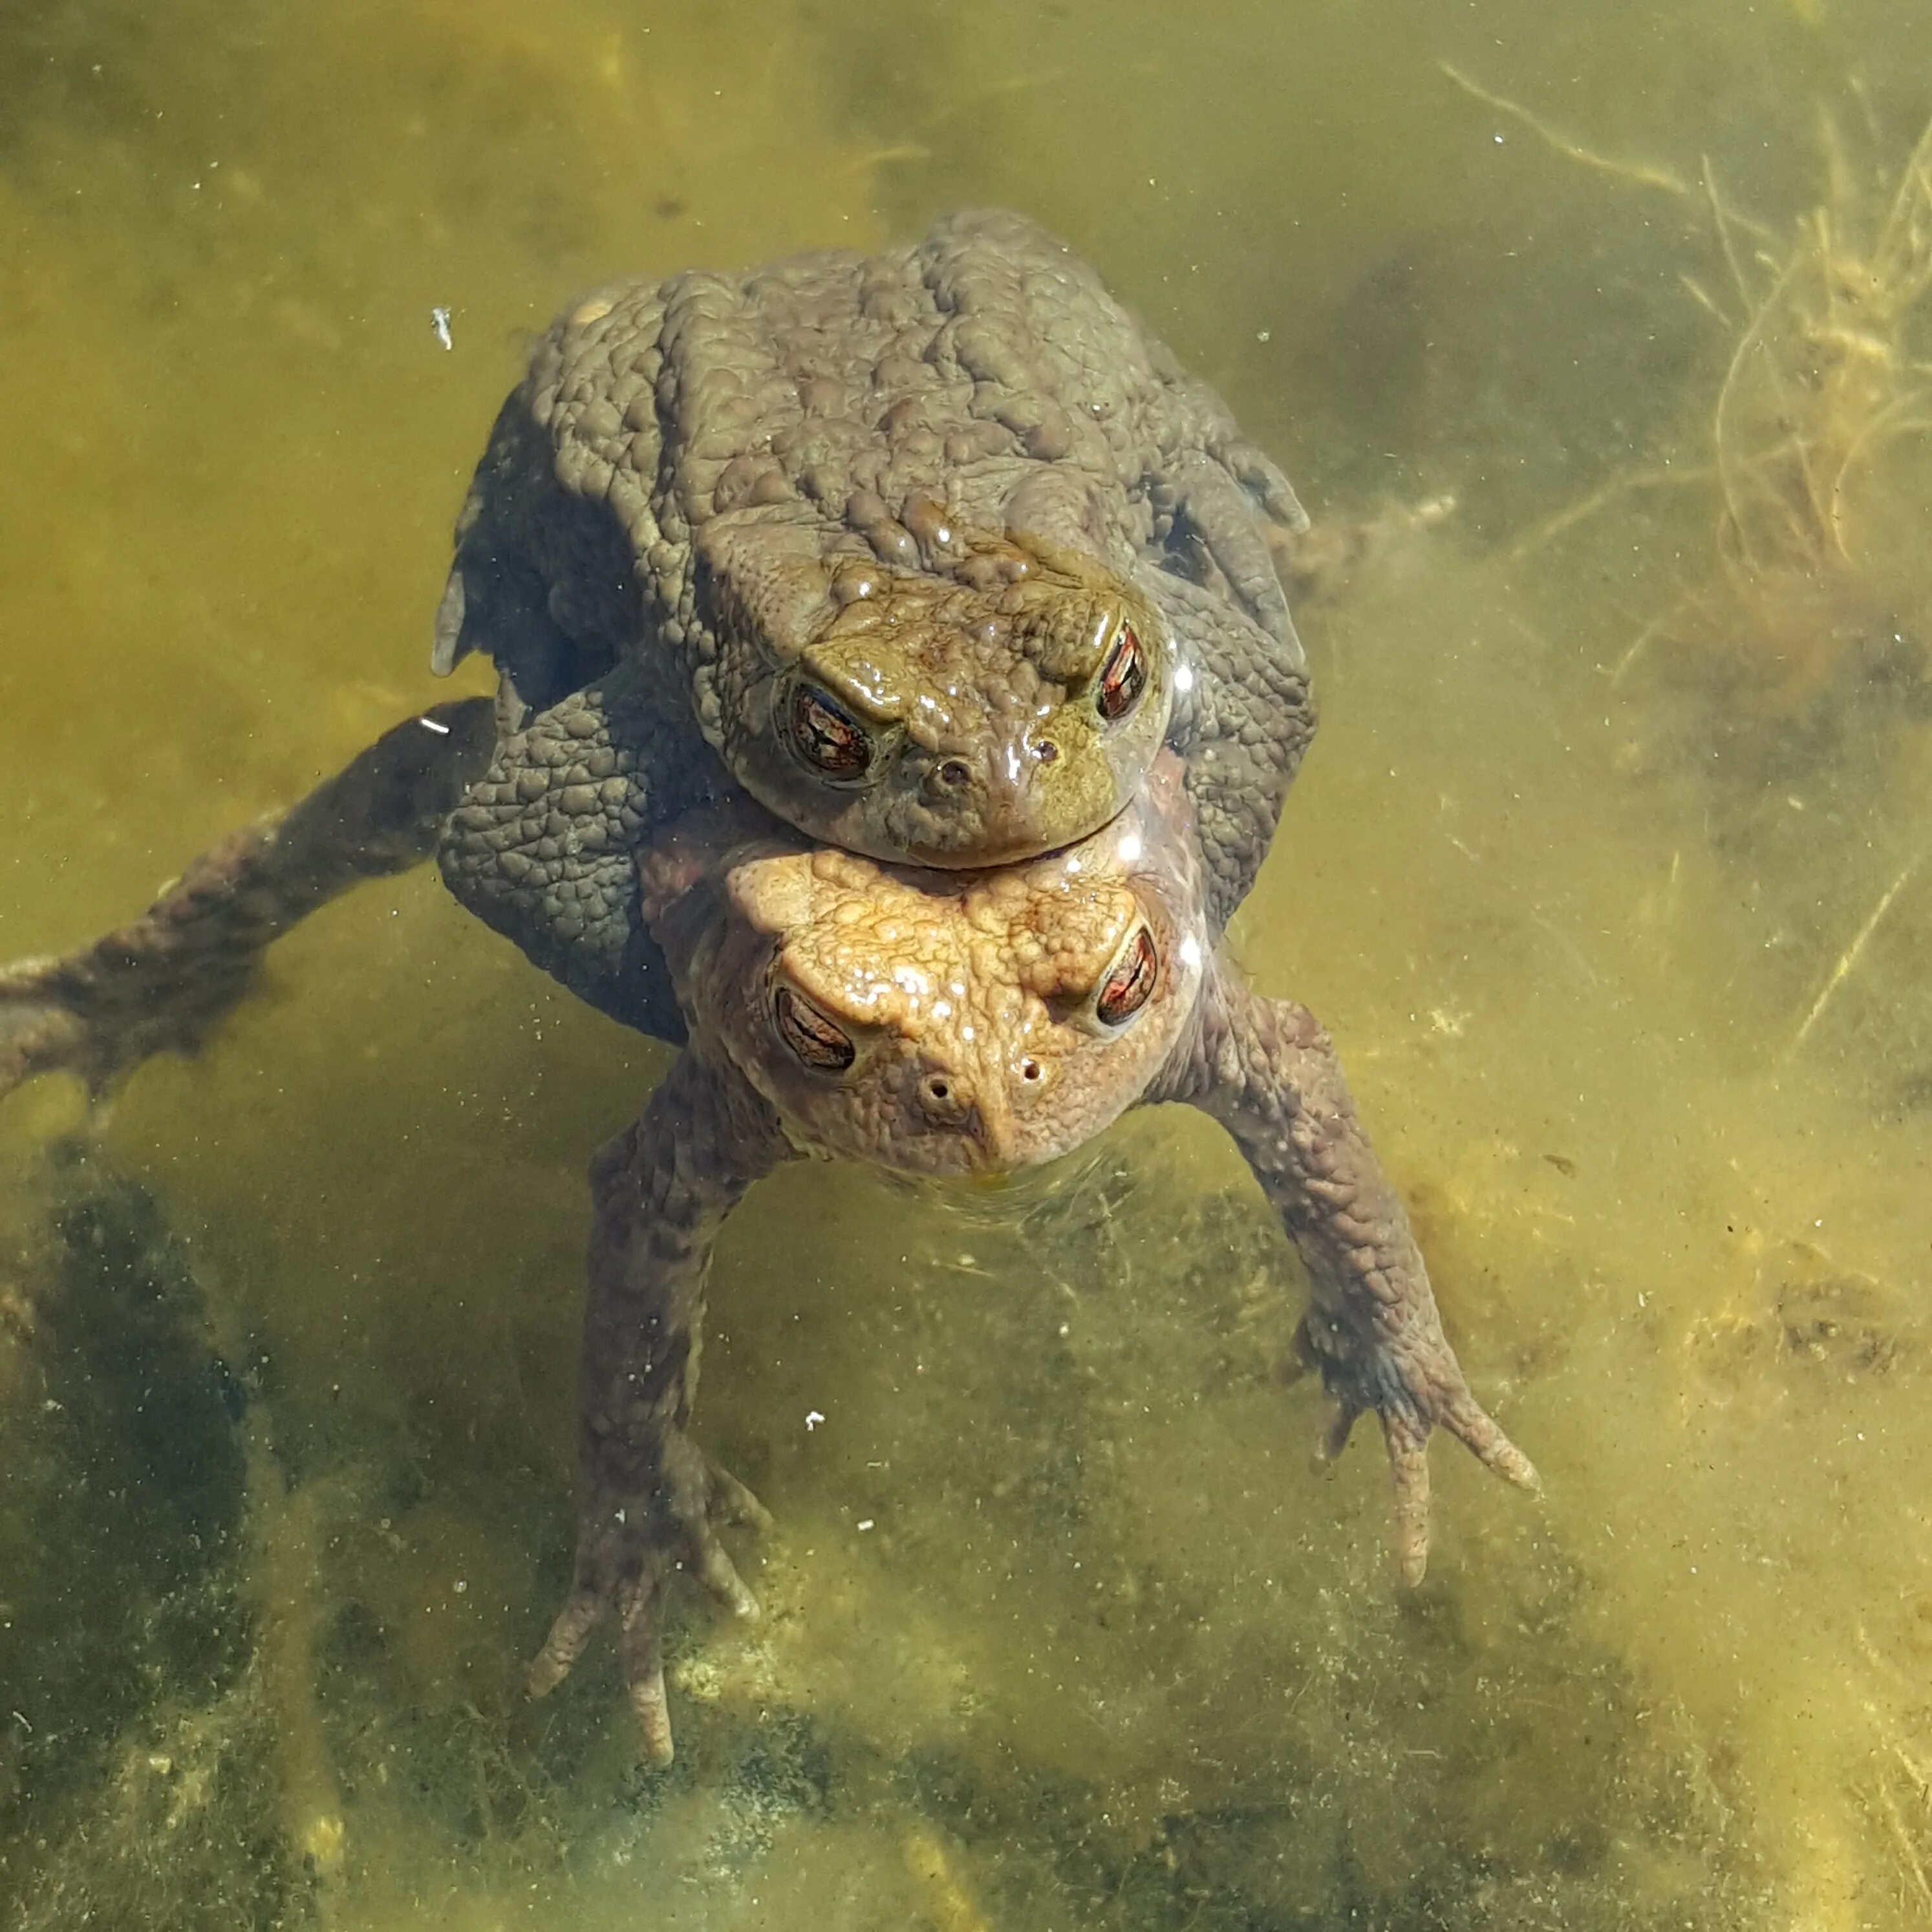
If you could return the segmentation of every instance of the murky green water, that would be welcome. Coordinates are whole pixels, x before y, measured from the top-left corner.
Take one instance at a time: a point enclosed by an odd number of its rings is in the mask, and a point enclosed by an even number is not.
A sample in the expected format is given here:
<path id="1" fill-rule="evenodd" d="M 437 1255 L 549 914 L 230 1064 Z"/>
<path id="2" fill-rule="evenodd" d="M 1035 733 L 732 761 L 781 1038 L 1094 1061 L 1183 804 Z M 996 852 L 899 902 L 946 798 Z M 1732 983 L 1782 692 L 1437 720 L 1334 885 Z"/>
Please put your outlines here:
<path id="1" fill-rule="evenodd" d="M 732 1220 L 717 1265 L 702 1430 L 780 1514 L 757 1580 L 773 1616 L 754 1642 L 692 1609 L 678 1632 L 679 1768 L 642 1774 L 607 1653 L 541 1709 L 514 1690 L 565 1574 L 584 1160 L 635 1110 L 663 1058 L 574 1006 L 419 875 L 345 901 L 278 948 L 272 986 L 201 1062 L 144 1069 L 82 1168 L 53 1160 L 80 1102 L 52 1083 L 0 1111 L 0 1924 L 934 1927 L 940 1932 L 1366 1926 L 1892 1928 L 1932 1918 L 1932 1006 L 1927 320 L 1910 278 L 1932 236 L 1932 190 L 1880 232 L 1932 99 L 1932 14 L 1895 2 L 1552 10 L 1540 5 L 820 5 L 97 3 L 0 18 L 0 712 L 8 724 L 0 958 L 70 945 L 122 919 L 220 830 L 296 794 L 434 688 L 425 661 L 453 512 L 528 333 L 595 280 L 902 235 L 964 202 L 1025 206 L 1095 259 L 1332 514 L 1454 495 L 1446 524 L 1377 547 L 1308 625 L 1325 722 L 1237 943 L 1258 982 L 1325 1018 L 1418 1220 L 1466 1366 L 1548 1486 L 1528 1504 L 1438 1444 L 1438 1553 L 1412 1598 L 1387 1574 L 1381 1458 L 1364 1439 L 1327 1481 L 1307 1471 L 1316 1394 L 1280 1384 L 1296 1280 L 1234 1156 L 1204 1124 L 1136 1116 L 1049 1187 L 943 1208 L 855 1172 L 782 1173 Z M 120 1347 L 130 1294 L 160 1340 Z"/>

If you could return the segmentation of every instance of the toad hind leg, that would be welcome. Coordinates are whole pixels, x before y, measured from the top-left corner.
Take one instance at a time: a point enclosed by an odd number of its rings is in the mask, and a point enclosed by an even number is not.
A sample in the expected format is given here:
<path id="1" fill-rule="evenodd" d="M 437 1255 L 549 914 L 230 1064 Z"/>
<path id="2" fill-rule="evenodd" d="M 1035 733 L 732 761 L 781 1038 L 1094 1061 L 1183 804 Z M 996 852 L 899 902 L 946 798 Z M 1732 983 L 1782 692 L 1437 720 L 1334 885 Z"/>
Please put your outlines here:
<path id="1" fill-rule="evenodd" d="M 706 1275 L 718 1228 L 748 1187 L 789 1152 L 773 1114 L 736 1073 L 687 1050 L 656 1090 L 640 1119 L 600 1152 L 591 1166 L 593 1214 L 582 1363 L 578 1536 L 572 1588 L 526 1677 L 530 1695 L 543 1697 L 569 1672 L 604 1613 L 614 1611 L 626 1690 L 652 1762 L 668 1763 L 674 1748 L 662 1672 L 662 1641 L 664 1598 L 674 1574 L 686 1570 L 738 1616 L 755 1617 L 759 1611 L 712 1528 L 714 1520 L 768 1521 L 748 1489 L 706 1460 L 686 1432 L 697 1384 Z"/>
<path id="2" fill-rule="evenodd" d="M 398 725 L 290 809 L 242 829 L 191 862 L 180 879 L 136 921 L 71 954 L 0 966 L 0 1095 L 39 1073 L 62 1069 L 80 1075 L 97 1099 L 142 1060 L 158 1051 L 194 1052 L 248 988 L 266 946 L 304 917 L 362 880 L 403 872 L 431 856 L 442 821 L 485 763 L 495 733 L 492 700 L 478 698 L 438 706 Z"/>
<path id="3" fill-rule="evenodd" d="M 1526 1489 L 1538 1486 L 1534 1468 L 1474 1398 L 1443 1330 L 1425 1265 L 1399 1199 L 1366 1139 L 1329 1038 L 1311 1014 L 1292 1003 L 1264 1000 L 1218 969 L 1204 998 L 1200 1028 L 1148 1099 L 1185 1100 L 1218 1119 L 1234 1138 L 1300 1254 L 1311 1284 L 1312 1305 L 1296 1336 L 1300 1352 L 1319 1371 L 1334 1407 L 1322 1446 L 1325 1456 L 1338 1454 L 1360 1414 L 1373 1410 L 1383 1426 L 1394 1494 L 1394 1552 L 1405 1582 L 1420 1581 L 1429 1546 L 1428 1436 L 1445 1428 L 1498 1476 Z"/>

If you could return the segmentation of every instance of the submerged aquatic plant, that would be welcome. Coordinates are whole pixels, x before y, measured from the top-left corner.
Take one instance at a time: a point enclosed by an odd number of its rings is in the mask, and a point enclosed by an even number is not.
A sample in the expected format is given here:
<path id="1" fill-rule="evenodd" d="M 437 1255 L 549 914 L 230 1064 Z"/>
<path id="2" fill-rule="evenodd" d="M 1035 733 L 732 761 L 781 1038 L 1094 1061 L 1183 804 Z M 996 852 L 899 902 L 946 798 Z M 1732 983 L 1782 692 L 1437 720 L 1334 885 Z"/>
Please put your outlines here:
<path id="1" fill-rule="evenodd" d="M 1932 123 L 1898 170 L 1857 162 L 1832 116 L 1820 114 L 1824 192 L 1784 235 L 1728 200 L 1707 158 L 1693 181 L 1661 166 L 1602 156 L 1456 70 L 1444 69 L 1464 91 L 1525 125 L 1567 160 L 1698 209 L 1708 224 L 1729 286 L 1720 296 L 1686 272 L 1682 286 L 1730 334 L 1732 344 L 1703 430 L 1704 458 L 1666 452 L 1661 464 L 1624 472 L 1525 536 L 1518 554 L 1539 549 L 1634 490 L 1714 484 L 1718 515 L 1709 565 L 1634 638 L 1612 674 L 1621 682 L 1640 662 L 1670 682 L 1697 686 L 1723 704 L 1726 725 L 1778 720 L 1829 740 L 1831 723 L 1815 707 L 1839 708 L 1874 686 L 1888 710 L 1932 716 L 1932 662 L 1921 638 L 1932 584 L 1924 565 L 1922 491 L 1909 484 L 1932 420 Z M 1886 145 L 1868 107 L 1864 116 L 1871 151 Z"/>
<path id="2" fill-rule="evenodd" d="M 1928 124 L 1893 186 L 1883 214 L 1869 232 L 1869 192 L 1858 184 L 1832 121 L 1821 121 L 1828 171 L 1828 196 L 1799 222 L 1795 241 L 1780 258 L 1765 231 L 1726 208 L 1706 163 L 1703 183 L 1732 278 L 1747 313 L 1717 401 L 1712 436 L 1723 506 L 1718 547 L 1727 571 L 1750 584 L 1779 571 L 1858 570 L 1862 560 L 1852 508 L 1858 484 L 1889 445 L 1932 429 L 1932 365 L 1914 352 L 1921 303 L 1932 284 L 1932 124 Z M 1746 254 L 1740 230 L 1757 244 Z"/>
<path id="3" fill-rule="evenodd" d="M 1932 715 L 1924 624 L 1932 582 L 1924 567 L 1920 491 L 1910 468 L 1932 424 L 1932 364 L 1925 354 L 1928 289 L 1932 289 L 1932 126 L 1928 126 L 1894 179 L 1853 167 L 1833 121 L 1820 116 L 1828 189 L 1780 250 L 1767 230 L 1729 208 L 1706 163 L 1702 184 L 1742 316 L 1713 410 L 1710 435 L 1720 503 L 1714 574 L 1654 628 L 1658 640 L 1678 646 L 1676 667 L 1751 716 L 1798 726 L 1822 749 L 1836 744 L 1838 714 L 1858 709 L 1876 713 L 1875 722 Z M 1706 296 L 1706 304 L 1728 322 L 1729 311 Z"/>
<path id="4" fill-rule="evenodd" d="M 1853 143 L 1828 112 L 1817 116 L 1822 187 L 1814 205 L 1780 230 L 1742 211 L 1725 193 L 1708 158 L 1692 176 L 1602 155 L 1450 68 L 1462 89 L 1528 129 L 1568 160 L 1677 203 L 1708 231 L 1721 279 L 1713 290 L 1688 272 L 1678 281 L 1727 336 L 1714 393 L 1691 398 L 1694 448 L 1668 447 L 1645 466 L 1628 467 L 1520 538 L 1516 558 L 1546 549 L 1634 495 L 1708 490 L 1714 519 L 1710 545 L 1682 547 L 1676 506 L 1629 531 L 1639 550 L 1677 559 L 1678 582 L 1607 664 L 1611 685 L 1645 688 L 1623 769 L 1695 773 L 1712 840 L 1746 869 L 1768 923 L 1760 941 L 1804 970 L 1787 935 L 1807 934 L 1819 952 L 1815 976 L 1793 1013 L 1788 1051 L 1804 1048 L 1922 871 L 1928 848 L 1911 831 L 1932 778 L 1932 559 L 1924 538 L 1932 464 L 1932 123 L 1899 164 L 1859 89 L 1864 135 Z M 1864 828 L 1822 867 L 1816 803 L 1838 825 Z"/>

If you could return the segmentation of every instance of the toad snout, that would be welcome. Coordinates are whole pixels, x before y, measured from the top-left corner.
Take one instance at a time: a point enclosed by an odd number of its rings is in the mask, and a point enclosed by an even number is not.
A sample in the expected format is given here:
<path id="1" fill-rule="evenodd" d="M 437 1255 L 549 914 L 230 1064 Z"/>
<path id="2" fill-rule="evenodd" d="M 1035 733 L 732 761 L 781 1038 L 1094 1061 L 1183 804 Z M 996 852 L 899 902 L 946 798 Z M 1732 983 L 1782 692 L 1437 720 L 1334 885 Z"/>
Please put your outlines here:
<path id="1" fill-rule="evenodd" d="M 1052 1083 L 1049 1071 L 1042 1060 L 1029 1056 L 988 1074 L 951 1066 L 928 1066 L 919 1076 L 914 1090 L 919 1113 L 932 1130 L 960 1136 L 974 1143 L 973 1164 L 994 1169 L 1024 1163 L 1022 1115 Z"/>

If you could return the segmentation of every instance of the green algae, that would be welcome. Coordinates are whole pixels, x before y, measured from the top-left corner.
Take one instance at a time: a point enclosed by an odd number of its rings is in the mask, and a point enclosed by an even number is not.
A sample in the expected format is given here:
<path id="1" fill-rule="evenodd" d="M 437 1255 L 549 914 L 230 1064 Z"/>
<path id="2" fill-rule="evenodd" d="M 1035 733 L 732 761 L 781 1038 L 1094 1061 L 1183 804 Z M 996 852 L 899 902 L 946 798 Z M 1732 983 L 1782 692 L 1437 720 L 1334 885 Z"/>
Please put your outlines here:
<path id="1" fill-rule="evenodd" d="M 1697 181 L 1762 224 L 1774 256 L 1808 210 L 1870 212 L 1932 104 L 1912 95 L 1932 50 L 1916 14 L 1864 8 L 1168 9 L 104 6 L 18 10 L 0 58 L 0 339 L 13 460 L 0 467 L 0 703 L 14 729 L 0 957 L 91 936 L 137 906 L 197 846 L 290 796 L 416 703 L 450 520 L 528 332 L 613 273 L 903 234 L 945 206 L 1028 206 L 1100 261 L 1324 508 L 1454 493 L 1455 514 L 1370 553 L 1346 595 L 1310 611 L 1324 724 L 1234 944 L 1267 992 L 1305 1000 L 1328 1022 L 1408 1193 L 1471 1378 L 1537 1461 L 1539 1503 L 1436 1454 L 1437 1547 L 1423 1589 L 1405 1597 L 1384 1557 L 1379 1456 L 1365 1438 L 1331 1479 L 1307 1468 L 1316 1394 L 1286 1383 L 1292 1264 L 1230 1150 L 1202 1124 L 1139 1117 L 1026 1186 L 968 1203 L 842 1170 L 782 1173 L 754 1193 L 721 1244 L 702 1411 L 706 1438 L 781 1520 L 753 1559 L 770 1616 L 757 1632 L 722 1630 L 694 1605 L 675 1657 L 680 1764 L 638 1768 L 608 1657 L 532 1710 L 515 1690 L 561 1585 L 568 1546 L 572 1384 L 589 1150 L 634 1110 L 661 1052 L 576 1009 L 419 876 L 367 888 L 278 949 L 269 985 L 200 1064 L 160 1063 L 131 1082 L 101 1156 L 139 1178 L 188 1258 L 217 1352 L 246 1391 L 244 1526 L 206 1559 L 223 1659 L 107 1695 L 169 1628 L 167 1580 L 132 1576 L 98 1520 L 65 1541 L 26 1504 L 28 1417 L 57 1370 L 40 1152 L 75 1123 L 58 1089 L 10 1100 L 1 1120 L 7 1602 L 54 1654 L 0 1701 L 39 1729 L 92 1728 L 58 1790 L 40 1796 L 12 1752 L 0 1923 L 1245 1928 L 1373 1924 L 1803 1926 L 1921 1923 L 1932 1905 L 1925 725 L 1905 660 L 1843 650 L 1795 686 L 1774 668 L 1811 638 L 1805 560 L 1726 604 L 1708 438 L 1742 313 L 1712 316 L 1724 266 Z M 1926 589 L 1910 463 L 1877 472 L 1858 502 L 1871 541 L 1824 626 L 1857 644 L 1882 612 L 1913 638 Z M 1445 78 L 1443 60 L 1626 172 L 1582 166 Z M 1827 180 L 1820 105 L 1870 108 L 1870 161 Z"/>

